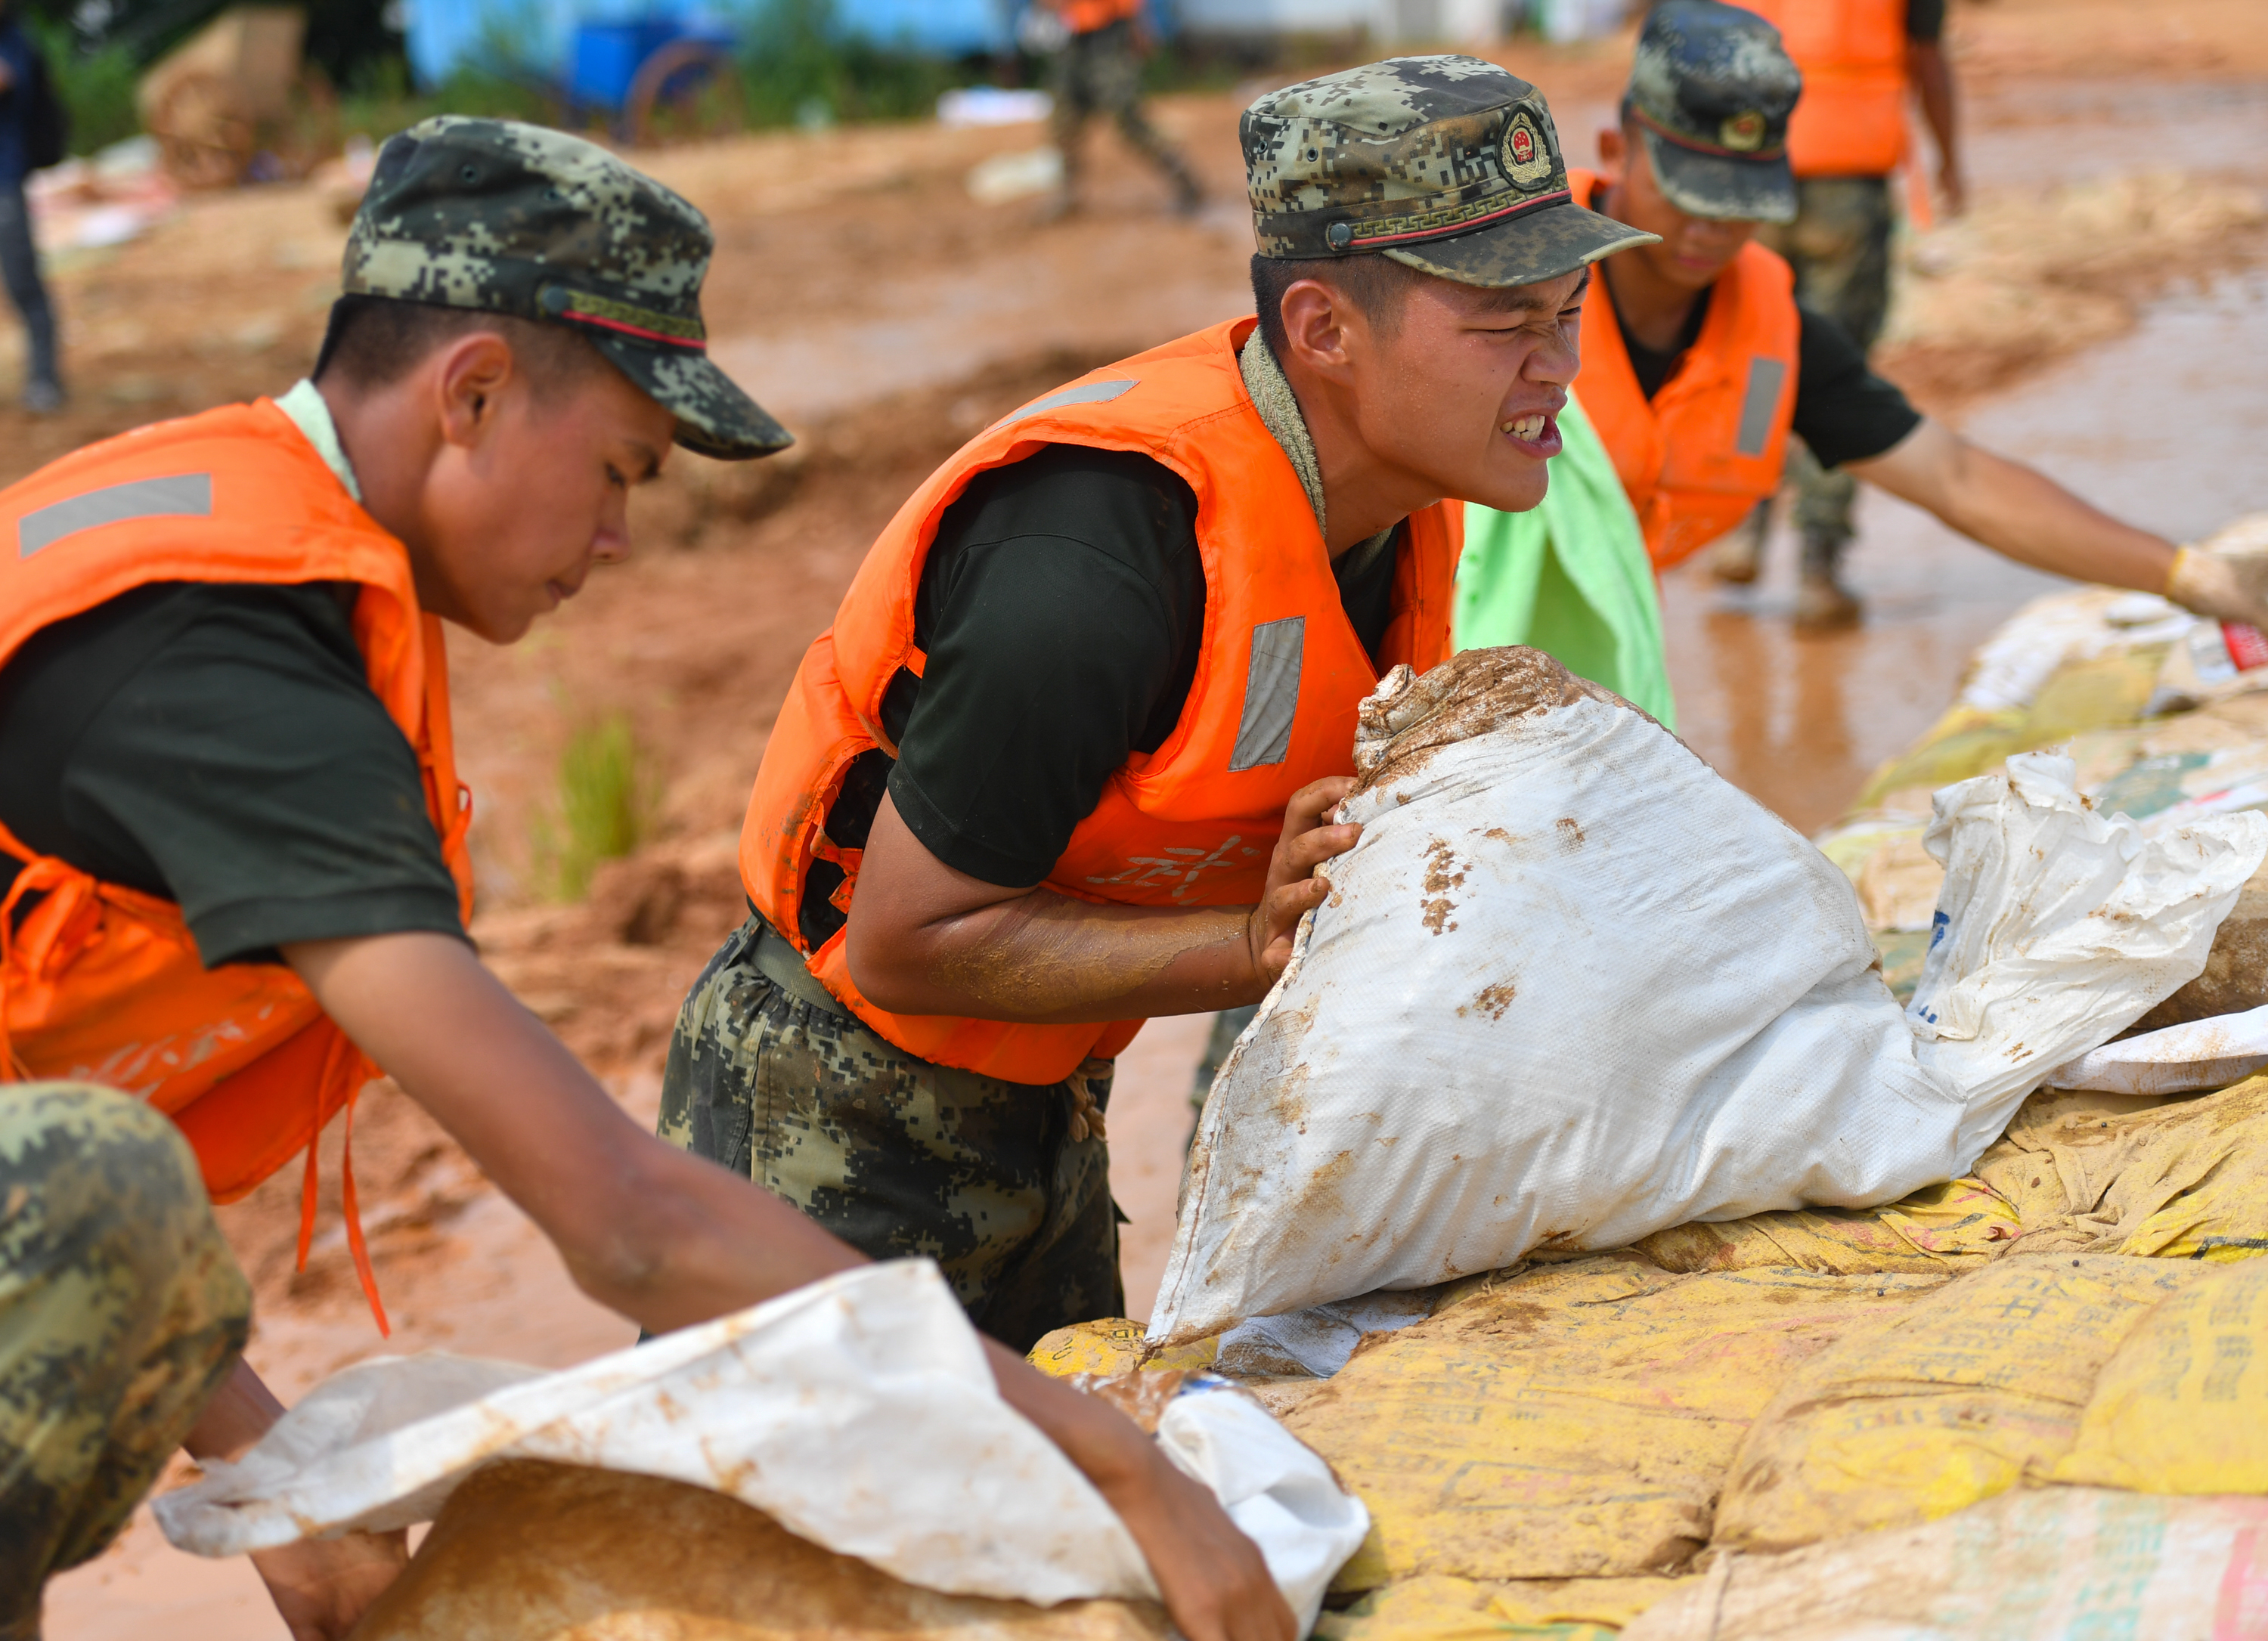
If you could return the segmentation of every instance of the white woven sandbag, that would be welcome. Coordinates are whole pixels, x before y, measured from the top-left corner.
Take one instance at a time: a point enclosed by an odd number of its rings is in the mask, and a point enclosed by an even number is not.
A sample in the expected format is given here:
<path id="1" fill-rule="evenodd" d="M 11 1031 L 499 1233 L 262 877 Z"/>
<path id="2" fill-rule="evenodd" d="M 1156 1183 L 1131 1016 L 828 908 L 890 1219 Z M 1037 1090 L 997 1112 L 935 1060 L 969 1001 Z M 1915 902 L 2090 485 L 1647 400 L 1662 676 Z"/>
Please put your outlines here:
<path id="1" fill-rule="evenodd" d="M 2124 836 L 2039 817 L 2022 794 L 1999 813 L 2088 857 L 2097 900 L 2027 906 L 2028 856 L 2001 849 L 1964 910 L 1994 930 L 1971 945 L 2000 975 L 1979 994 L 1971 971 L 1934 976 L 1917 1001 L 1960 999 L 1964 1040 L 1924 1044 L 1882 981 L 1852 888 L 1824 856 L 1643 714 L 1528 649 L 1468 651 L 1419 679 L 1399 668 L 1363 707 L 1355 761 L 1364 782 L 1341 812 L 1366 829 L 1354 850 L 1325 867 L 1332 894 L 1301 929 L 1290 966 L 1219 1073 L 1205 1109 L 1150 1339 L 1197 1339 L 1242 1320 L 1503 1267 L 1536 1248 L 1609 1249 L 1672 1225 L 1805 1205 L 1877 1204 L 1963 1170 L 2045 1070 L 2099 1045 L 2202 968 L 2213 931 L 2268 847 L 2268 820 L 2240 815 L 2199 823 L 2144 859 Z M 2018 1006 L 2064 982 L 2021 957 L 2115 901 L 2123 921 L 2090 924 L 2083 999 Z M 1955 824 L 1951 875 L 1971 878 L 1991 827 Z M 2052 810 L 2050 772 L 2034 772 L 2031 796 Z M 2130 948 L 2150 957 L 2126 970 L 2111 960 Z M 1977 822 L 1982 788 L 1960 810 Z"/>

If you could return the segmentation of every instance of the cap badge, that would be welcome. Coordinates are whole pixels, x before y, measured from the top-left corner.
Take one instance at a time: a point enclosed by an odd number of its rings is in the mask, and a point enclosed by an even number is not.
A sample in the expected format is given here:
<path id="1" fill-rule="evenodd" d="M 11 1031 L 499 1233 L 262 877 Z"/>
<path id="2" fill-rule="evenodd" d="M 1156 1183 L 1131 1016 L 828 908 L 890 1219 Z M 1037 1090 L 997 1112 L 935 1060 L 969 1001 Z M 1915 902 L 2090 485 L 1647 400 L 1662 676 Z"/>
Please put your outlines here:
<path id="1" fill-rule="evenodd" d="M 1529 112 L 1522 108 L 1513 114 L 1506 129 L 1501 146 L 1503 166 L 1511 181 L 1522 191 L 1533 191 L 1550 183 L 1553 169 L 1551 152 Z"/>
<path id="2" fill-rule="evenodd" d="M 1749 109 L 1735 114 L 1722 122 L 1719 134 L 1721 145 L 1727 150 L 1742 153 L 1754 152 L 1762 147 L 1766 131 L 1766 119 L 1759 110 Z"/>

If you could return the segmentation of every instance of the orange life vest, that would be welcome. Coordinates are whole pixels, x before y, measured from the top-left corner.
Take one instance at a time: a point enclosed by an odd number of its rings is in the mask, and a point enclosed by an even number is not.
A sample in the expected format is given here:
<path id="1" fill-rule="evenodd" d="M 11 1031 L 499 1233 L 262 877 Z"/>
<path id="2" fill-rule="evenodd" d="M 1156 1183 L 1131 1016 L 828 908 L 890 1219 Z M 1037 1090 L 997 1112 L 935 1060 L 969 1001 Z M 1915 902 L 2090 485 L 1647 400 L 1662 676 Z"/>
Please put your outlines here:
<path id="1" fill-rule="evenodd" d="M 1617 323 L 1603 265 L 1591 283 L 1581 320 L 1579 394 L 1618 473 L 1643 528 L 1650 556 L 1658 572 L 1680 562 L 1734 526 L 1780 484 L 1797 387 L 1800 325 L 1791 269 L 1784 259 L 1751 241 L 1714 283 L 1699 335 L 1651 402 L 1639 386 Z M 1592 200 L 1599 180 L 1589 173 L 1570 170 L 1571 186 L 1577 200 Z"/>
<path id="2" fill-rule="evenodd" d="M 267 400 L 149 427 L 82 449 L 0 492 L 0 668 L 38 631 L 149 583 L 176 581 L 284 585 L 320 581 L 359 584 L 351 622 L 370 686 L 416 752 L 431 816 L 468 918 L 470 914 L 469 802 L 454 773 L 443 638 L 438 619 L 419 610 L 405 548 L 360 508 L 284 411 Z M 378 1071 L 328 1018 L 297 975 L 282 964 L 232 963 L 206 970 L 178 907 L 33 852 L 0 827 L 0 849 L 24 864 L 0 909 L 0 1078 L 93 1080 L 142 1098 L 172 1117 L 193 1146 L 215 1202 L 237 1200 L 304 1149 L 307 1156 L 306 1206 L 312 1211 L 316 1136 Z M 345 1192 L 350 1241 L 376 1306 L 349 1172 Z"/>
<path id="3" fill-rule="evenodd" d="M 1357 707 L 1380 676 L 1345 616 L 1326 547 L 1297 474 L 1248 396 L 1236 357 L 1256 320 L 1223 323 L 1093 373 L 1030 404 L 964 445 L 906 502 L 868 554 L 830 629 L 810 646 L 770 738 L 740 838 L 740 873 L 754 906 L 800 950 L 829 991 L 889 1041 L 927 1060 L 1024 1084 L 1057 1083 L 1090 1056 L 1115 1056 L 1144 1023 L 1049 1025 L 890 1014 L 862 997 L 849 975 L 842 931 L 810 952 L 799 925 L 806 876 L 814 857 L 836 863 L 847 874 L 833 902 L 850 910 L 859 851 L 838 848 L 822 829 L 851 759 L 874 747 L 896 754 L 880 724 L 883 695 L 901 666 L 919 676 L 926 659 L 914 644 L 914 597 L 941 513 L 977 473 L 1026 458 L 1050 443 L 1144 453 L 1182 475 L 1197 498 L 1197 535 L 1207 588 L 1203 645 L 1182 716 L 1157 751 L 1129 758 L 1074 831 L 1044 887 L 1085 901 L 1152 906 L 1251 905 L 1258 901 L 1288 799 L 1311 780 L 1350 771 Z M 1439 503 L 1410 517 L 1379 664 L 1430 667 L 1448 657 L 1454 566 L 1462 543 L 1462 507 Z"/>
<path id="4" fill-rule="evenodd" d="M 1072 34 L 1083 34 L 1095 31 L 1123 19 L 1139 16 L 1145 0 L 1051 0 L 1052 8 Z"/>
<path id="5" fill-rule="evenodd" d="M 1898 166 L 1906 145 L 1907 40 L 1905 30 L 1908 0 L 1742 0 L 1749 8 L 1774 24 L 1803 77 L 1802 93 L 1790 120 L 1787 141 L 1791 166 L 1798 178 L 1886 176 Z"/>

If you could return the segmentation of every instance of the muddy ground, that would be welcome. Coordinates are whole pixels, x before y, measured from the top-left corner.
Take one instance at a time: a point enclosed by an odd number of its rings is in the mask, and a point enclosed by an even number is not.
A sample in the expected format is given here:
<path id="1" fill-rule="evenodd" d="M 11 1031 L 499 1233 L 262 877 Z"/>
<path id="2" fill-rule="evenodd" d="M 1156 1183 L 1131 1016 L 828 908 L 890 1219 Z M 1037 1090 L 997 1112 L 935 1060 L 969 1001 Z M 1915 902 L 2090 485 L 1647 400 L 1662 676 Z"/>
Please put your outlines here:
<path id="1" fill-rule="evenodd" d="M 668 1026 L 688 982 L 740 912 L 732 843 L 777 703 L 875 532 L 927 470 L 974 430 L 1080 370 L 1248 307 L 1234 118 L 1260 82 L 1230 95 L 1167 99 L 1159 119 L 1187 147 L 1219 202 L 1193 222 L 1166 214 L 1164 188 L 1101 137 L 1093 209 L 1068 224 L 1036 226 L 1030 202 L 974 205 L 961 180 L 980 159 L 1038 144 L 1037 128 L 953 132 L 915 127 L 761 136 L 643 158 L 713 216 L 719 250 L 707 298 L 715 353 L 801 435 L 789 456 L 742 468 L 685 457 L 637 504 L 640 553 L 510 651 L 452 636 L 461 762 L 476 795 L 482 946 L 509 982 L 650 1122 Z M 2254 0 L 1992 0 L 1955 9 L 1953 41 L 1968 103 L 1975 211 L 1920 240 L 1884 366 L 1929 408 L 2142 522 L 2182 536 L 2268 501 L 2256 455 L 2268 412 L 2244 365 L 2266 342 L 2268 19 Z M 1664 599 L 1684 733 L 1719 769 L 1806 829 L 1830 820 L 1872 764 L 1918 732 L 1946 702 L 1967 651 L 2019 601 L 2055 584 L 1955 541 L 1912 510 L 1872 497 L 1852 570 L 1873 607 L 1860 632 L 1800 641 L 1784 625 L 1793 580 L 1786 542 L 1757 592 L 1729 595 L 1692 568 L 1668 578 Z M 252 1358 L 288 1394 L 376 1350 L 436 1348 L 562 1365 L 629 1342 L 630 1328 L 578 1296 L 540 1237 L 407 1102 L 380 1085 L 364 1101 L 355 1133 L 357 1174 L 396 1336 L 381 1343 L 363 1309 L 335 1217 L 338 1134 L 327 1143 L 323 1221 L 308 1271 L 292 1271 L 297 1172 L 223 1214 L 261 1299 Z M 60 270 L 75 406 L 53 423 L 0 415 L 0 480 L 127 426 L 288 386 L 313 360 L 343 232 L 320 190 L 274 188 L 195 201 L 140 241 Z M 273 1637 L 283 1632 L 242 1564 L 195 1564 L 162 1546 L 144 1514 L 116 1548 L 51 1592 L 51 1637 Z M 633 722 L 658 796 L 654 842 L 601 874 L 586 903 L 546 904 L 532 847 L 569 727 L 619 710 Z M 1123 1060 L 1112 1124 L 1132 1309 L 1143 1313 L 1161 1268 L 1200 1020 L 1154 1024 Z M 1585 158 L 1627 65 L 1627 40 L 1503 57 L 1548 91 L 1572 154 Z"/>

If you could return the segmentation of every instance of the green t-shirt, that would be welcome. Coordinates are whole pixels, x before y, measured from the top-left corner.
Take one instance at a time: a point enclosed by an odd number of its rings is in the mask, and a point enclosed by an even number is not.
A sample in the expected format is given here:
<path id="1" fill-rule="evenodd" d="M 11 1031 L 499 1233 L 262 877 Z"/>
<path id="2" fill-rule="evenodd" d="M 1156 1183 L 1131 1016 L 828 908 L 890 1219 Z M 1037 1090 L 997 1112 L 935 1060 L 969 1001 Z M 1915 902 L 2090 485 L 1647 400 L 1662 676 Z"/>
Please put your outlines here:
<path id="1" fill-rule="evenodd" d="M 1613 690 L 1674 730 L 1675 719 L 1655 581 L 1641 530 L 1610 459 L 1575 396 L 1558 417 L 1564 450 L 1549 463 L 1550 485 L 1543 503 L 1527 513 L 1506 513 L 1469 503 L 1465 512 L 1466 541 L 1455 582 L 1454 637 L 1457 649 L 1523 644 L 1543 649 L 1578 675 Z"/>

